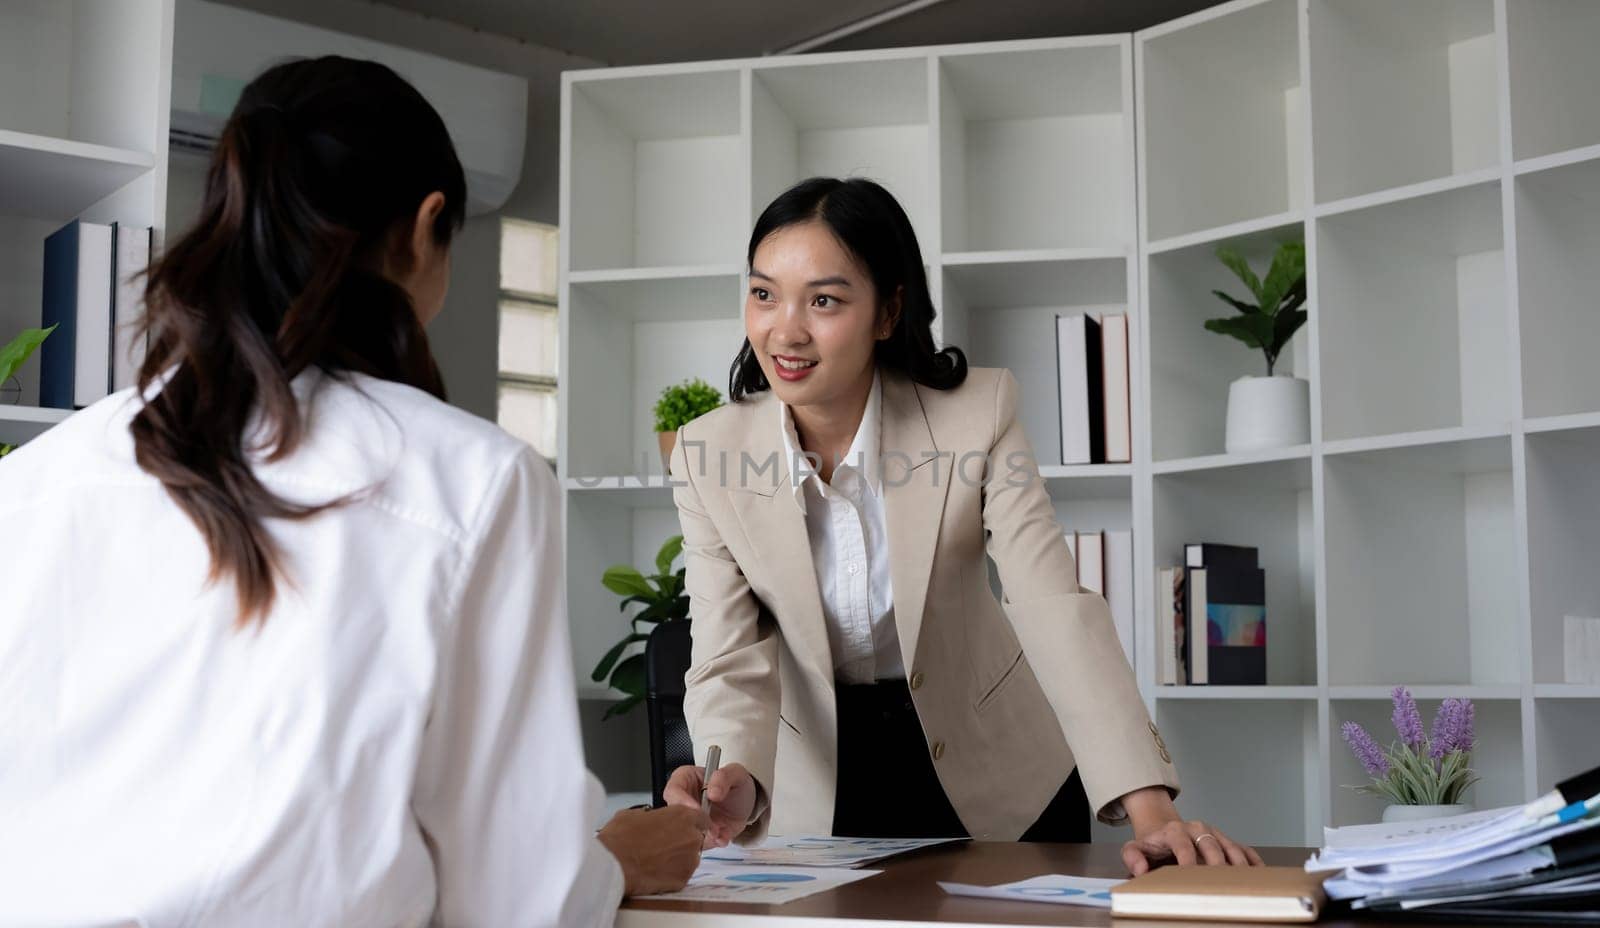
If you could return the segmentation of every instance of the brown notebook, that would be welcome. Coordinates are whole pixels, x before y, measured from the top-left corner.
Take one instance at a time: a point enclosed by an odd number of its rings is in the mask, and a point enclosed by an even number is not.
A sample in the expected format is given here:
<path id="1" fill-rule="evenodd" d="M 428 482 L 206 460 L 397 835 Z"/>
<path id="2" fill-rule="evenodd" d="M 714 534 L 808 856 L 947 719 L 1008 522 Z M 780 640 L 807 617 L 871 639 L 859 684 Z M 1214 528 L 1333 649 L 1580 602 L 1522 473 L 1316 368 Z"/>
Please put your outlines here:
<path id="1" fill-rule="evenodd" d="M 1322 884 L 1328 873 L 1310 873 L 1294 867 L 1164 866 L 1111 889 L 1113 916 L 1211 920 L 1291 922 L 1315 922 L 1326 900 Z"/>

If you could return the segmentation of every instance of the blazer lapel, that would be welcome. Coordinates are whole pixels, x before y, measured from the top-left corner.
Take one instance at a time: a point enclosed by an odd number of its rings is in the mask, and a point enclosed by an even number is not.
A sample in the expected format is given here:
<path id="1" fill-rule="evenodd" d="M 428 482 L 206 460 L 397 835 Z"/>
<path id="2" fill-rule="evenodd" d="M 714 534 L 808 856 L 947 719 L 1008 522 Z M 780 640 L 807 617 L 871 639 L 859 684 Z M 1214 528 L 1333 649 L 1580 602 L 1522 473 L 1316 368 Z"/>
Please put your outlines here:
<path id="1" fill-rule="evenodd" d="M 907 673 L 912 674 L 948 486 L 954 475 L 954 462 L 941 459 L 915 385 L 902 375 L 882 373 L 882 477 L 896 628 Z"/>
<path id="2" fill-rule="evenodd" d="M 795 496 L 784 451 L 777 409 L 773 402 L 762 402 L 750 438 L 751 478 L 746 481 L 741 462 L 730 462 L 739 478 L 731 482 L 730 500 L 752 547 L 759 552 L 762 569 L 779 602 L 768 604 L 794 651 L 825 679 L 833 680 L 833 663 L 818 581 L 804 515 Z M 772 461 L 778 469 L 775 476 L 755 476 L 756 468 L 765 468 Z"/>

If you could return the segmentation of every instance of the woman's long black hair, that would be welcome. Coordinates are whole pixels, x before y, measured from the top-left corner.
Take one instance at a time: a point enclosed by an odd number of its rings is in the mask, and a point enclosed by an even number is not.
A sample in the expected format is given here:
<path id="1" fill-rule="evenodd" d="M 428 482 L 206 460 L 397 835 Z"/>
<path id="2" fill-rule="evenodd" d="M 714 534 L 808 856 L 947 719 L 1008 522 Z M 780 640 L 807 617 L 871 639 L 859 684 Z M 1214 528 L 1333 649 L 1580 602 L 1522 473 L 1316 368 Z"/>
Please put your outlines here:
<path id="1" fill-rule="evenodd" d="M 915 382 L 943 391 L 961 385 L 967 374 L 967 360 L 959 347 L 935 348 L 931 327 L 936 314 L 929 291 L 923 261 L 913 227 L 900 204 L 880 184 L 861 178 L 842 179 L 817 177 L 800 182 L 776 198 L 758 218 L 748 245 L 747 266 L 752 263 L 759 244 L 775 231 L 808 221 L 820 221 L 869 272 L 880 302 L 901 291 L 901 311 L 889 338 L 876 343 L 875 360 L 879 367 L 901 372 Z M 733 361 L 730 372 L 729 395 L 734 402 L 771 387 L 747 338 Z"/>
<path id="2" fill-rule="evenodd" d="M 212 556 L 211 578 L 236 581 L 242 625 L 265 617 L 274 600 L 280 557 L 265 521 L 306 518 L 328 507 L 294 504 L 276 495 L 255 476 L 247 431 L 258 414 L 267 430 L 269 460 L 292 454 L 306 433 L 306 421 L 290 385 L 298 374 L 313 367 L 337 375 L 352 371 L 406 384 L 443 398 L 444 386 L 409 294 L 379 271 L 397 229 L 408 242 L 412 219 L 431 192 L 443 192 L 445 203 L 431 230 L 436 243 L 446 247 L 464 220 L 465 176 L 443 121 L 421 94 L 389 68 L 376 63 L 332 56 L 277 64 L 245 87 L 212 155 L 199 219 L 148 273 L 146 319 L 150 349 L 138 376 L 141 395 L 165 375 L 165 384 L 130 423 L 137 463 L 157 479 L 202 533 Z"/>

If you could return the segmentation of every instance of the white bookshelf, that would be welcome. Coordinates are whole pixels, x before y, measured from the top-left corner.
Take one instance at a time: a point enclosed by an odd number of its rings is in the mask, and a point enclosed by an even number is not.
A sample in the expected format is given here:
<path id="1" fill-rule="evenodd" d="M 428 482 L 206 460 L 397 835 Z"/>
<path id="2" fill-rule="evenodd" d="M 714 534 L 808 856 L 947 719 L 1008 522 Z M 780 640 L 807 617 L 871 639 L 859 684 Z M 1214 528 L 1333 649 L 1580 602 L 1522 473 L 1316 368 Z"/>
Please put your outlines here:
<path id="1" fill-rule="evenodd" d="M 16 0 L 0 6 L 0 56 L 10 73 L 27 79 L 0 81 L 0 344 L 24 328 L 39 326 L 41 316 L 44 238 L 75 218 L 154 227 L 158 244 L 163 239 L 168 106 L 171 64 L 172 0 Z M 36 354 L 17 375 L 23 386 L 19 406 L 0 406 L 0 444 L 27 441 L 67 417 L 66 411 L 37 408 L 39 359 Z"/>
<path id="2" fill-rule="evenodd" d="M 1600 5 L 1573 0 L 1238 0 L 1136 34 L 574 72 L 565 76 L 563 353 L 563 454 L 574 640 L 584 674 L 624 627 L 599 575 L 613 561 L 643 562 L 676 526 L 669 490 L 660 483 L 648 409 L 661 385 L 691 374 L 723 388 L 741 329 L 742 259 L 751 220 L 789 182 L 817 173 L 873 176 L 900 196 L 916 226 L 939 313 L 937 333 L 980 366 L 1008 366 L 1023 386 L 1021 414 L 1064 529 L 1132 528 L 1136 544 L 1137 676 L 1186 784 L 1180 808 L 1256 843 L 1320 843 L 1323 825 L 1375 819 L 1378 808 L 1342 785 L 1362 782 L 1338 732 L 1344 720 L 1386 731 L 1390 688 L 1410 685 L 1427 710 L 1451 695 L 1479 702 L 1479 806 L 1523 800 L 1600 755 L 1600 687 L 1562 682 L 1562 616 L 1600 614 L 1600 476 L 1600 375 L 1592 359 L 1600 340 L 1600 95 L 1596 95 Z M 1268 686 L 1157 687 L 1153 629 L 1155 572 L 1198 540 L 1257 545 L 1269 579 Z M 1228 383 L 1264 369 L 1259 353 L 1202 329 L 1204 319 L 1229 314 L 1210 289 L 1241 290 L 1212 253 L 1228 242 L 1261 266 L 1279 242 L 1305 238 L 1310 319 L 1278 366 L 1312 381 L 1312 441 L 1299 447 L 1229 455 L 1222 446 Z M 1070 312 L 1128 312 L 1132 326 L 1133 464 L 1060 466 L 1052 318 Z M 696 115 L 684 145 L 735 155 L 664 177 L 672 158 L 649 145 L 668 131 L 643 117 L 678 94 Z M 669 226 L 633 191 L 665 186 L 715 204 Z M 602 110 L 614 131 L 594 143 L 577 126 Z M 588 194 L 579 174 L 612 170 L 605 195 Z M 642 457 L 656 476 L 593 485 L 592 477 L 634 473 Z M 584 240 L 605 228 L 611 252 Z"/>

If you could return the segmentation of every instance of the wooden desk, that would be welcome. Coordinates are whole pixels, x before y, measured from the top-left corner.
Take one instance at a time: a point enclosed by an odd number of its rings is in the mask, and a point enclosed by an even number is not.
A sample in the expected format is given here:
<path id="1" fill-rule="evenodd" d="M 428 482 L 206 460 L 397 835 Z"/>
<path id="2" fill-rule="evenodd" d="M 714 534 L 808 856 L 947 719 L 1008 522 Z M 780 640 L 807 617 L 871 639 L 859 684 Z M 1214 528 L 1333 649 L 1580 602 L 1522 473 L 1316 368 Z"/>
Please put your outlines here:
<path id="1" fill-rule="evenodd" d="M 930 923 L 958 926 L 1025 926 L 1046 925 L 1097 928 L 1114 924 L 1109 911 L 1069 906 L 947 896 L 936 884 L 938 880 L 991 886 L 1049 873 L 1115 878 L 1127 876 L 1120 859 L 1120 844 L 1070 845 L 971 843 L 891 859 L 868 869 L 882 869 L 879 875 L 782 906 L 730 905 L 642 900 L 625 901 L 615 928 L 735 928 L 839 928 L 842 924 L 864 922 L 872 928 L 893 928 Z M 1259 848 L 1268 864 L 1301 865 L 1312 852 L 1303 848 Z M 1164 925 L 1192 928 L 1223 923 L 1138 921 L 1122 919 L 1115 924 L 1145 928 Z M 1385 924 L 1377 921 L 1323 920 L 1325 928 L 1375 927 Z"/>

